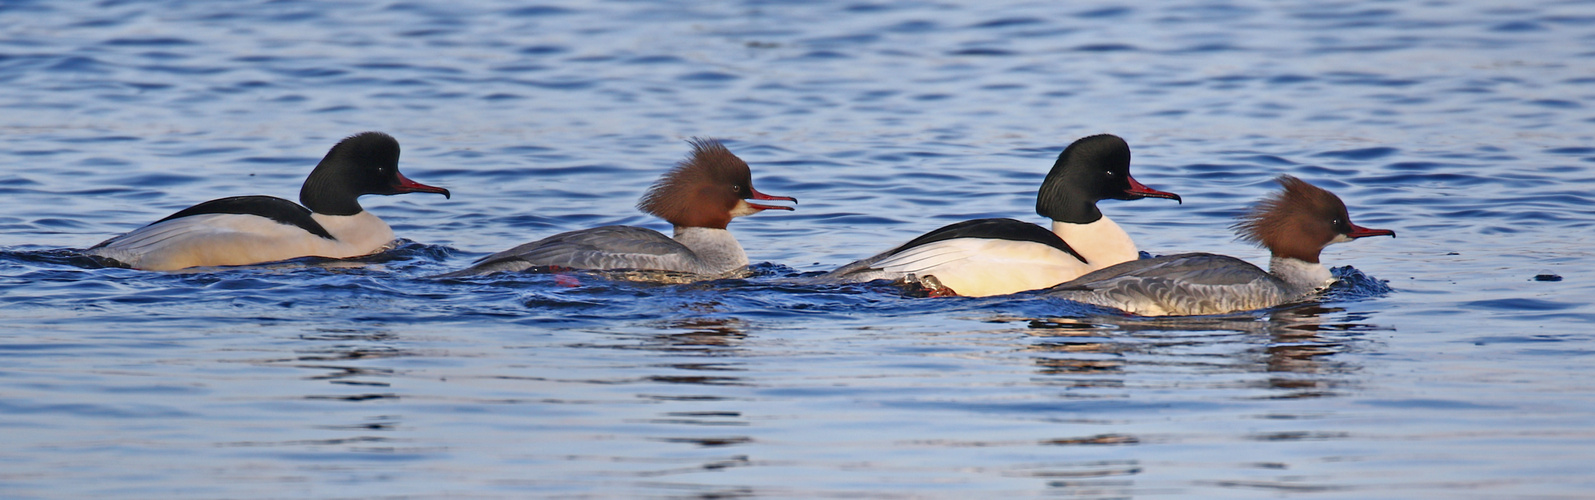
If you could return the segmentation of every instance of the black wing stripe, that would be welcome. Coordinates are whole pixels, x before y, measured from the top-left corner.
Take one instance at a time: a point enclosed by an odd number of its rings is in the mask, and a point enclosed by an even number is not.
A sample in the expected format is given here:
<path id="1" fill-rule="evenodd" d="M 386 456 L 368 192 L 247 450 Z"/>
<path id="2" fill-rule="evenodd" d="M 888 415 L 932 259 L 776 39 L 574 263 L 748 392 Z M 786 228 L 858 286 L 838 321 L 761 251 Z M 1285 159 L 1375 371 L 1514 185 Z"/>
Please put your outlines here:
<path id="1" fill-rule="evenodd" d="M 1006 218 L 992 218 L 965 221 L 948 225 L 920 236 L 893 250 L 891 255 L 919 245 L 960 238 L 978 238 L 1033 242 L 1050 246 L 1073 256 L 1083 262 L 1087 262 L 1085 258 L 1069 246 L 1066 242 L 1051 231 L 1034 224 Z"/>
<path id="2" fill-rule="evenodd" d="M 313 219 L 310 210 L 288 200 L 269 196 L 238 196 L 208 201 L 188 208 L 155 222 L 156 224 L 170 220 L 197 215 L 212 214 L 238 214 L 264 217 L 283 224 L 295 226 L 317 236 L 331 240 L 337 240 L 327 230 Z"/>

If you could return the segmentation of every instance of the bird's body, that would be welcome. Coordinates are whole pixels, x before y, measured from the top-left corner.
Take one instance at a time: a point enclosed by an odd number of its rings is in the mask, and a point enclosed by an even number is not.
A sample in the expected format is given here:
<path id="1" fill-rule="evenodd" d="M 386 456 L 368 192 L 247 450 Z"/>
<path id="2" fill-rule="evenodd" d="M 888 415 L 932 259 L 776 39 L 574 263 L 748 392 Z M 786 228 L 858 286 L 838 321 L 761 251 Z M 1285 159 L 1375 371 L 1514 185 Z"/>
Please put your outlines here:
<path id="1" fill-rule="evenodd" d="M 768 196 L 753 189 L 748 166 L 717 141 L 695 141 L 693 154 L 655 183 L 639 203 L 639 209 L 670 221 L 674 227 L 672 238 L 652 229 L 629 226 L 606 226 L 561 233 L 484 257 L 469 268 L 437 276 L 447 278 L 548 267 L 593 270 L 645 270 L 716 276 L 747 267 L 748 259 L 742 247 L 726 228 L 731 219 L 770 209 L 788 210 L 792 207 L 763 204 L 747 200 L 796 200 L 790 197 Z"/>
<path id="2" fill-rule="evenodd" d="M 166 271 L 197 267 L 248 265 L 305 257 L 347 258 L 371 254 L 390 248 L 396 237 L 387 223 L 360 207 L 356 199 L 364 194 L 396 194 L 410 192 L 431 192 L 449 195 L 447 190 L 413 182 L 397 171 L 398 143 L 386 134 L 370 132 L 348 138 L 333 147 L 300 189 L 303 206 L 284 199 L 267 196 L 239 196 L 208 201 L 183 210 L 144 227 L 97 244 L 85 252 L 90 255 L 110 259 L 136 269 Z"/>
<path id="3" fill-rule="evenodd" d="M 1048 287 L 1103 267 L 1138 258 L 1138 250 L 1127 232 L 1097 209 L 1096 202 L 1103 199 L 1133 200 L 1148 197 L 1179 199 L 1178 195 L 1148 188 L 1129 176 L 1130 156 L 1128 145 L 1120 138 L 1105 134 L 1078 139 L 1061 153 L 1037 194 L 1037 213 L 1052 219 L 1051 229 L 1012 219 L 977 219 L 944 226 L 890 250 L 846 265 L 814 279 L 820 282 L 837 283 L 934 277 L 942 289 L 966 296 L 990 296 Z"/>
<path id="4" fill-rule="evenodd" d="M 1394 231 L 1364 228 L 1351 223 L 1344 205 L 1334 194 L 1289 176 L 1282 176 L 1279 181 L 1286 189 L 1281 193 L 1260 203 L 1236 225 L 1243 239 L 1263 244 L 1273 254 L 1268 272 L 1238 258 L 1208 253 L 1181 254 L 1127 262 L 1101 269 L 1048 289 L 1048 295 L 1079 302 L 1109 307 L 1144 316 L 1205 315 L 1260 309 L 1302 300 L 1332 284 L 1335 278 L 1319 261 L 1319 254 L 1327 245 L 1369 236 L 1394 235 Z"/>

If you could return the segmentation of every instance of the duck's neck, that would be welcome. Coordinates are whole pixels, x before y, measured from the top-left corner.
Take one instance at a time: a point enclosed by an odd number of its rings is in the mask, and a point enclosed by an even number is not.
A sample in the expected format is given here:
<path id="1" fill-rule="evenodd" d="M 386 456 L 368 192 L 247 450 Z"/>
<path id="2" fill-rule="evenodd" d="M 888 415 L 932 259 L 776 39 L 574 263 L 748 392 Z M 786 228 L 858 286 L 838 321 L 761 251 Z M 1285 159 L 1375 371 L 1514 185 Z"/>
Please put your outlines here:
<path id="1" fill-rule="evenodd" d="M 744 251 L 729 231 L 722 229 L 675 226 L 673 238 L 693 252 L 700 266 L 700 274 L 718 274 L 734 270 L 748 265 L 749 261 Z"/>
<path id="2" fill-rule="evenodd" d="M 361 213 L 363 209 L 358 202 L 358 195 L 350 192 L 342 187 L 344 183 L 336 182 L 328 172 L 319 168 L 310 175 L 302 186 L 300 194 L 300 203 L 315 213 L 339 216 L 349 216 Z"/>
<path id="3" fill-rule="evenodd" d="M 1139 252 L 1134 242 L 1126 232 L 1105 215 L 1093 222 L 1081 224 L 1053 220 L 1051 230 L 1083 257 L 1093 269 L 1099 269 L 1120 263 L 1139 259 Z"/>
<path id="4" fill-rule="evenodd" d="M 1295 292 L 1301 294 L 1310 293 L 1325 288 L 1334 283 L 1335 279 L 1328 268 L 1319 263 L 1311 263 L 1296 258 L 1275 256 L 1270 259 L 1270 273 L 1284 281 Z"/>

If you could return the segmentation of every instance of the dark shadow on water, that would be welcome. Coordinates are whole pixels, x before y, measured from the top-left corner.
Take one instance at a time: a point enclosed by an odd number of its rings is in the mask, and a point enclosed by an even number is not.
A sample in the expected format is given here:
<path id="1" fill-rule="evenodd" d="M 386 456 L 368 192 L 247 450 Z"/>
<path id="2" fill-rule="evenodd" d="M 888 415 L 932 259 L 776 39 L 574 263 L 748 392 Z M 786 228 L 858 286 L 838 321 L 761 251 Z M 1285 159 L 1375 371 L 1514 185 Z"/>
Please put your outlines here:
<path id="1" fill-rule="evenodd" d="M 83 269 L 97 269 L 119 267 L 127 267 L 113 260 L 83 254 L 80 250 L 68 249 L 51 249 L 49 250 L 6 250 L 0 251 L 0 261 L 6 261 L 29 265 L 65 267 L 73 267 Z"/>

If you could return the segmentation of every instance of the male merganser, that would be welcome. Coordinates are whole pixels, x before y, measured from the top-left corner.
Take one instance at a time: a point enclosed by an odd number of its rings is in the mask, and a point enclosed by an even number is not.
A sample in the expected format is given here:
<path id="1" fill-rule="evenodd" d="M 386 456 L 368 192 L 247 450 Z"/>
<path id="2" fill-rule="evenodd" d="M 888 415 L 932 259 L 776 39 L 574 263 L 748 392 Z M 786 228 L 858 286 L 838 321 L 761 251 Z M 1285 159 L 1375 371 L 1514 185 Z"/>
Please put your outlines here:
<path id="1" fill-rule="evenodd" d="M 392 136 L 379 132 L 366 132 L 343 139 L 329 151 L 304 182 L 299 196 L 303 206 L 281 198 L 266 196 L 246 196 L 223 198 L 195 205 L 142 228 L 99 243 L 85 252 L 90 255 L 111 259 L 137 269 L 165 271 L 204 266 L 226 266 L 255 264 L 311 256 L 343 259 L 384 251 L 396 238 L 387 223 L 362 209 L 356 198 L 369 194 L 389 195 L 414 192 L 450 194 L 446 189 L 419 184 L 398 172 L 399 144 Z"/>
<path id="2" fill-rule="evenodd" d="M 1149 197 L 1182 200 L 1177 194 L 1151 189 L 1130 177 L 1130 149 L 1124 140 L 1108 133 L 1079 139 L 1063 150 L 1041 185 L 1037 195 L 1036 212 L 1053 220 L 1050 231 L 1032 223 L 1004 218 L 978 219 L 956 223 L 931 231 L 889 251 L 847 265 L 816 278 L 823 282 L 857 282 L 881 279 L 935 278 L 941 287 L 939 295 L 989 296 L 1050 287 L 1097 269 L 1139 258 L 1138 248 L 1126 232 L 1097 209 L 1096 202 L 1105 199 L 1134 200 Z"/>
<path id="3" fill-rule="evenodd" d="M 1286 174 L 1276 179 L 1285 190 L 1258 203 L 1233 226 L 1241 240 L 1258 244 L 1271 250 L 1270 272 L 1234 257 L 1204 253 L 1189 253 L 1128 262 L 1093 272 L 1049 289 L 1046 294 L 1074 301 L 1117 308 L 1130 313 L 1147 316 L 1219 314 L 1265 308 L 1300 300 L 1335 282 L 1329 270 L 1318 261 L 1321 251 L 1329 245 L 1371 236 L 1396 235 L 1393 230 L 1364 228 L 1352 223 L 1344 203 L 1333 193 Z"/>
<path id="4" fill-rule="evenodd" d="M 674 226 L 674 238 L 646 228 L 614 225 L 568 232 L 518 246 L 483 258 L 467 269 L 437 276 L 445 278 L 509 271 L 519 271 L 539 266 L 592 270 L 614 270 L 619 269 L 678 272 L 702 275 L 720 275 L 743 268 L 750 262 L 742 248 L 726 228 L 733 218 L 757 213 L 764 210 L 793 210 L 793 207 L 753 203 L 746 200 L 783 200 L 797 202 L 793 197 L 766 195 L 754 189 L 748 165 L 716 140 L 692 139 L 693 152 L 654 183 L 636 205 L 639 210 L 666 220 Z"/>

